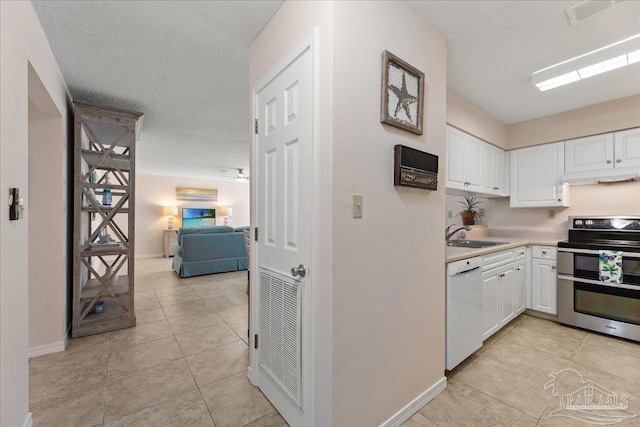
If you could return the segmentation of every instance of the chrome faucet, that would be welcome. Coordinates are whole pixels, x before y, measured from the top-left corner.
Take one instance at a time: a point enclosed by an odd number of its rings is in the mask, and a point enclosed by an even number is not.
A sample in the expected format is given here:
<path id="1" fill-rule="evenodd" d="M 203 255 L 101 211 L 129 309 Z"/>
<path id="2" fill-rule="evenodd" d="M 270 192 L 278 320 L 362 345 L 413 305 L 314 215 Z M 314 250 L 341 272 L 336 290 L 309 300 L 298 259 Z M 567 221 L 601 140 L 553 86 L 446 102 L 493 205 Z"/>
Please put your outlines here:
<path id="1" fill-rule="evenodd" d="M 450 228 L 457 224 L 451 224 L 446 227 L 445 231 L 445 235 L 446 243 L 449 243 L 450 238 L 456 233 L 464 229 L 464 230 L 469 231 L 471 230 L 471 227 L 467 225 L 464 225 L 461 227 L 456 228 L 454 231 L 450 232 L 449 231 Z"/>

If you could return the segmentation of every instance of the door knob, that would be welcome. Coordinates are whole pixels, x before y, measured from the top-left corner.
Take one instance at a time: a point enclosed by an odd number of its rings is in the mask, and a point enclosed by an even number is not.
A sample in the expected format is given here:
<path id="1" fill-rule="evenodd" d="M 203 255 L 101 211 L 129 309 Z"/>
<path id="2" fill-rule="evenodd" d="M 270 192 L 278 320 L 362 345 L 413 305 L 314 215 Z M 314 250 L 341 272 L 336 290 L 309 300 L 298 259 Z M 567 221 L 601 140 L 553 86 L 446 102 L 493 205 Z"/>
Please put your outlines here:
<path id="1" fill-rule="evenodd" d="M 623 160 L 621 159 L 617 159 L 616 162 L 619 163 Z"/>
<path id="2" fill-rule="evenodd" d="M 299 276 L 300 278 L 304 278 L 306 275 L 306 267 L 302 264 L 301 264 L 297 267 L 293 267 L 291 270 L 291 275 L 294 277 Z"/>
<path id="3" fill-rule="evenodd" d="M 607 160 L 608 165 L 609 164 L 612 163 L 612 160 L 608 159 L 610 160 Z"/>

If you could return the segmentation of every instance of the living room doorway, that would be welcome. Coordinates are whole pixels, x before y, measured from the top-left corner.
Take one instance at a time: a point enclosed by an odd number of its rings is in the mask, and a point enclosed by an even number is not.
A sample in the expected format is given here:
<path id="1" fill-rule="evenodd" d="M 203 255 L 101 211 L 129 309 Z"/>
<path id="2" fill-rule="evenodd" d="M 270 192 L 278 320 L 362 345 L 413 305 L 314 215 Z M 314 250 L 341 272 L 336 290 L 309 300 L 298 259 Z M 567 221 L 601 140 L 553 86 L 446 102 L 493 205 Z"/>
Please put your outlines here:
<path id="1" fill-rule="evenodd" d="M 67 170 L 68 163 L 63 118 L 61 114 L 32 65 L 28 63 L 28 188 L 20 189 L 25 205 L 24 216 L 28 220 L 29 320 L 28 349 L 30 357 L 64 350 L 66 343 L 67 327 L 69 323 L 68 306 L 68 271 L 66 263 L 69 235 L 68 207 Z"/>

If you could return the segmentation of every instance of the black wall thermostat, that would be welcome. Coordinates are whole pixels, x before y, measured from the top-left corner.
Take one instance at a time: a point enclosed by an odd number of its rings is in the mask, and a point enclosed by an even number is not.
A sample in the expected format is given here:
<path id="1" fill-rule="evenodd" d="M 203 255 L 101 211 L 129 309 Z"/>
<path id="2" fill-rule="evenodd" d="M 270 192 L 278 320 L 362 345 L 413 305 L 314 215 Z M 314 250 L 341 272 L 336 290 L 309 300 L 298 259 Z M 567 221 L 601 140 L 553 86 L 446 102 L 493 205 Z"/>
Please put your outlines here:
<path id="1" fill-rule="evenodd" d="M 437 190 L 438 170 L 438 156 L 411 148 L 399 144 L 394 147 L 395 158 L 394 167 L 394 186 L 405 186 L 430 190 Z"/>

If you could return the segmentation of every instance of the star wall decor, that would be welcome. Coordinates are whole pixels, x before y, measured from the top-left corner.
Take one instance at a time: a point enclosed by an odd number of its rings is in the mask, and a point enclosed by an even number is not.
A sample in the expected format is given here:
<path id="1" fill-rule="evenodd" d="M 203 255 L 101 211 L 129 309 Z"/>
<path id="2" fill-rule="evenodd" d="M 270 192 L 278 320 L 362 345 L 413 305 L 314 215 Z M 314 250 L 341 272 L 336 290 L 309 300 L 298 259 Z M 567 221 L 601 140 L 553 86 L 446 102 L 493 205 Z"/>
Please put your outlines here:
<path id="1" fill-rule="evenodd" d="M 382 65 L 382 87 L 381 122 L 421 135 L 423 131 L 424 73 L 387 51 L 384 51 Z"/>

